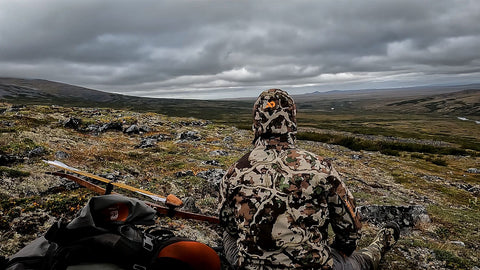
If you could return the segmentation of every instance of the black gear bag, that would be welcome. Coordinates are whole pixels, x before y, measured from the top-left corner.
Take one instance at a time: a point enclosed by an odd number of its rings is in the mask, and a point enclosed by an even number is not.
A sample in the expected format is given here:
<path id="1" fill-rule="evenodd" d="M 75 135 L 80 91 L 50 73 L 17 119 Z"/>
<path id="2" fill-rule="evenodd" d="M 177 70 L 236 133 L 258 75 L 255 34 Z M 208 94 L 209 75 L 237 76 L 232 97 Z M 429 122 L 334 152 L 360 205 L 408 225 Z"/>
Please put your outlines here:
<path id="1" fill-rule="evenodd" d="M 36 239 L 17 253 L 7 259 L 2 269 L 9 270 L 61 270 L 66 269 L 70 266 L 103 263 L 112 264 L 122 269 L 146 270 L 156 268 L 160 264 L 178 269 L 192 269 L 188 265 L 181 261 L 168 258 L 158 258 L 157 254 L 165 247 L 170 244 L 181 241 L 191 241 L 184 238 L 175 237 L 171 231 L 165 230 L 151 230 L 143 231 L 134 225 L 153 225 L 156 211 L 139 200 L 118 195 L 105 195 L 91 198 L 87 204 L 71 222 L 66 223 L 61 220 L 50 228 L 44 236 Z"/>

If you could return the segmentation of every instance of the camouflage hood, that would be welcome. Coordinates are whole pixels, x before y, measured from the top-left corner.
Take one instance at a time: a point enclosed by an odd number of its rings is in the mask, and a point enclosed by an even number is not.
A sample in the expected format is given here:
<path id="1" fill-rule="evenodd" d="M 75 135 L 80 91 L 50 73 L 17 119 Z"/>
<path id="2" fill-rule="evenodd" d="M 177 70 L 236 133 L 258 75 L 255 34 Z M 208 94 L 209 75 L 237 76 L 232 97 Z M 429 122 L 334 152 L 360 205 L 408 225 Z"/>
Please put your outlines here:
<path id="1" fill-rule="evenodd" d="M 285 91 L 278 89 L 270 89 L 261 93 L 254 105 L 253 112 L 254 119 L 253 124 L 253 128 L 255 135 L 254 144 L 257 145 L 261 144 L 266 145 L 266 144 L 287 143 L 294 146 L 295 140 L 295 136 L 297 131 L 296 114 L 296 106 L 292 98 Z"/>

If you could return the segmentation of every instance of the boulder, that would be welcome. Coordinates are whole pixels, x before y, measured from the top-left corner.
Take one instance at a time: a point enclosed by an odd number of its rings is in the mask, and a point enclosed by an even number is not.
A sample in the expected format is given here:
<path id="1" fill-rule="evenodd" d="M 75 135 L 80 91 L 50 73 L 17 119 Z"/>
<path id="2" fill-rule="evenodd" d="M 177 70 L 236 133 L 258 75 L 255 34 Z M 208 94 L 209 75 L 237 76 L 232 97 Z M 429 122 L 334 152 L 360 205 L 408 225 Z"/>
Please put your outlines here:
<path id="1" fill-rule="evenodd" d="M 183 141 L 197 141 L 201 140 L 201 136 L 198 135 L 198 132 L 192 131 L 186 131 L 181 133 L 177 136 L 177 138 L 178 140 Z"/>
<path id="2" fill-rule="evenodd" d="M 134 124 L 132 125 L 126 129 L 125 129 L 124 133 L 131 134 L 139 134 L 140 132 L 140 128 L 136 125 Z"/>
<path id="3" fill-rule="evenodd" d="M 77 130 L 78 130 L 82 123 L 82 120 L 77 118 L 71 117 L 73 118 L 70 118 L 63 123 L 63 126 L 67 128 L 71 128 Z"/>
<path id="4" fill-rule="evenodd" d="M 185 171 L 176 172 L 175 174 L 177 178 L 179 178 L 189 176 L 194 176 L 194 175 L 193 171 L 189 170 Z"/>
<path id="5" fill-rule="evenodd" d="M 121 123 L 117 122 L 111 122 L 103 125 L 97 130 L 100 132 L 104 132 L 110 130 L 122 131 L 123 129 L 123 127 Z"/>
<path id="6" fill-rule="evenodd" d="M 42 147 L 36 147 L 36 148 L 27 152 L 27 156 L 30 158 L 35 157 L 39 157 L 45 154 L 46 152 L 44 148 Z"/>
<path id="7" fill-rule="evenodd" d="M 393 221 L 397 223 L 401 228 L 408 227 L 412 227 L 418 224 L 423 223 L 427 223 L 431 222 L 430 218 L 427 212 L 425 207 L 421 205 L 401 206 L 375 205 L 359 206 L 357 209 L 361 217 L 361 220 L 370 223 L 377 225 L 384 224 L 388 222 Z"/>
<path id="8" fill-rule="evenodd" d="M 158 141 L 165 141 L 170 139 L 170 136 L 163 134 L 159 134 L 151 136 L 142 139 L 141 143 L 134 148 L 145 148 L 154 147 Z"/>

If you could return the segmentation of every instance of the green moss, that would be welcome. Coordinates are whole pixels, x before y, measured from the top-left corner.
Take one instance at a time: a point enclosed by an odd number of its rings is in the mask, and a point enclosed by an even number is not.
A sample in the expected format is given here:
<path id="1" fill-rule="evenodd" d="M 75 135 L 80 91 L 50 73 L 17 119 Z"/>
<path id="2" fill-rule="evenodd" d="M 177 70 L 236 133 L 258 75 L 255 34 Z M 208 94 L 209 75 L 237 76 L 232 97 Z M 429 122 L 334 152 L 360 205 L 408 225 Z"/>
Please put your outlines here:
<path id="1" fill-rule="evenodd" d="M 50 212 L 50 214 L 56 216 L 60 216 L 64 214 L 70 214 L 70 215 L 74 214 L 85 205 L 89 198 L 90 198 L 91 194 L 84 190 L 80 190 L 76 192 L 68 194 L 61 194 L 63 193 L 56 194 L 46 199 L 42 204 L 42 208 Z"/>
<path id="2" fill-rule="evenodd" d="M 39 146 L 32 140 L 28 138 L 24 138 L 19 141 L 10 142 L 6 145 L 0 146 L 0 151 L 2 151 L 6 153 L 19 155 L 36 148 Z"/>
<path id="3" fill-rule="evenodd" d="M 30 176 L 30 172 L 27 172 L 9 168 L 7 167 L 0 166 L 0 175 L 2 175 L 8 177 L 17 178 Z"/>
<path id="4" fill-rule="evenodd" d="M 468 261 L 457 256 L 448 250 L 434 249 L 433 251 L 437 259 L 446 262 L 446 266 L 450 269 L 470 269 L 471 265 Z"/>

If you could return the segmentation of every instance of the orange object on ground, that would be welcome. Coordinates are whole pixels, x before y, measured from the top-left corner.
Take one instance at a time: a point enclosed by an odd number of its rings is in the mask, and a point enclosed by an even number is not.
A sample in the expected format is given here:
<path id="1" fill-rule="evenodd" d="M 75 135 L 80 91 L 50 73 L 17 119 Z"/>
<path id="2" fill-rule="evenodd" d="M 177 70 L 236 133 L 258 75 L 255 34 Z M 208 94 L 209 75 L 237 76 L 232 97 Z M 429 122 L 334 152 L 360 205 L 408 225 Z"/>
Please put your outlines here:
<path id="1" fill-rule="evenodd" d="M 199 270 L 220 270 L 221 266 L 220 259 L 217 253 L 213 249 L 206 245 L 202 243 L 194 241 L 180 241 L 169 245 L 162 249 L 159 253 L 157 257 L 160 258 L 171 258 L 179 260 L 188 264 L 192 269 Z"/>

